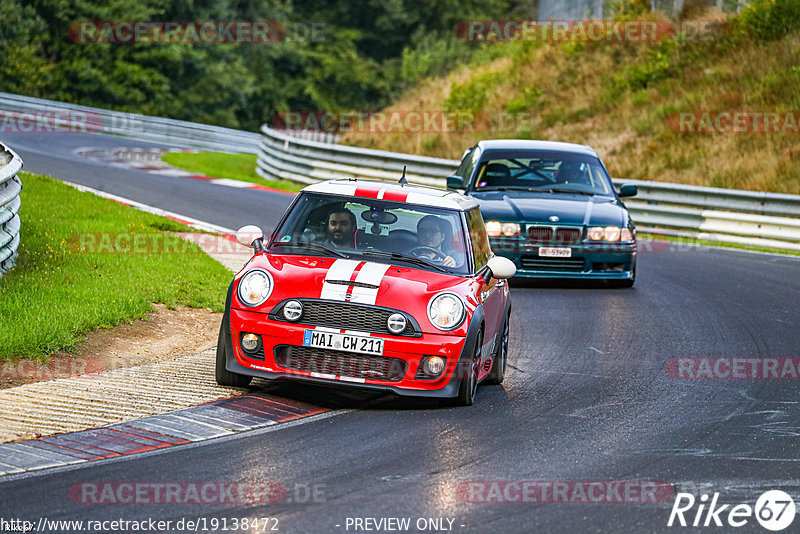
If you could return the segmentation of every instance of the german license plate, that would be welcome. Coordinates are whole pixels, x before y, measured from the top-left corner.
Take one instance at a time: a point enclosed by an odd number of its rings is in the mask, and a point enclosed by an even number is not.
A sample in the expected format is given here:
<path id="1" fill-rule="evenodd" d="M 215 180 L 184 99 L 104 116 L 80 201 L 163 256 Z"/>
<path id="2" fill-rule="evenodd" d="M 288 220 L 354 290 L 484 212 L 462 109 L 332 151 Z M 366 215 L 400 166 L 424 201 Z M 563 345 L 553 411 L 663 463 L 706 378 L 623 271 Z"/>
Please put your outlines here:
<path id="1" fill-rule="evenodd" d="M 543 247 L 539 249 L 539 257 L 571 257 L 572 252 L 572 248 L 549 248 Z"/>
<path id="2" fill-rule="evenodd" d="M 379 356 L 383 354 L 383 346 L 384 340 L 380 338 L 337 333 L 306 329 L 304 333 L 303 346 L 329 349 L 341 351 Z"/>

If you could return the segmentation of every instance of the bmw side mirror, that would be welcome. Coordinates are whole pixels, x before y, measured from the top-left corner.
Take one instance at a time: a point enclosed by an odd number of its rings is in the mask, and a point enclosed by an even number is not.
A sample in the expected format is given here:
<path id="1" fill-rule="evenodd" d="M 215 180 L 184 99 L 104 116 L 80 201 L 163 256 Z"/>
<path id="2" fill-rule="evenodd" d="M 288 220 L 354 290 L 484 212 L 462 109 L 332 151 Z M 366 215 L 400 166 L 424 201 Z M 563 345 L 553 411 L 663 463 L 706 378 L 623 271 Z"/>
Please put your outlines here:
<path id="1" fill-rule="evenodd" d="M 516 266 L 510 259 L 500 256 L 494 256 L 487 261 L 488 272 L 485 279 L 488 283 L 491 278 L 506 279 L 513 277 L 516 273 Z"/>
<path id="2" fill-rule="evenodd" d="M 446 180 L 446 186 L 448 190 L 455 190 L 464 188 L 463 183 L 463 179 L 458 176 L 448 176 Z"/>
<path id="3" fill-rule="evenodd" d="M 619 196 L 622 197 L 632 197 L 638 195 L 638 186 L 634 184 L 625 184 L 621 186 Z"/>
<path id="4" fill-rule="evenodd" d="M 263 250 L 263 231 L 258 226 L 252 225 L 247 225 L 242 227 L 237 231 L 236 236 L 237 241 L 241 244 L 248 247 L 253 247 L 255 254 Z"/>

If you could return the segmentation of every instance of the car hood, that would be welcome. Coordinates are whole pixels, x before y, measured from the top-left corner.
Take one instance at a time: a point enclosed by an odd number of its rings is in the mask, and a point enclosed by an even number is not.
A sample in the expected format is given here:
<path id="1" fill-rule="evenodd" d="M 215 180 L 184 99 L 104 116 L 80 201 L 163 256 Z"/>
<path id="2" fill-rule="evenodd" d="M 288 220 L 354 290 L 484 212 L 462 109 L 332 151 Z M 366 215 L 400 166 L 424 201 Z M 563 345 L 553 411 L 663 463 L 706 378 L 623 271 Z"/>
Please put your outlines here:
<path id="1" fill-rule="evenodd" d="M 476 293 L 468 288 L 476 281 L 471 278 L 388 264 L 357 260 L 265 253 L 256 254 L 237 276 L 237 280 L 248 271 L 258 267 L 267 270 L 273 277 L 274 289 L 268 300 L 254 311 L 269 312 L 277 303 L 289 298 L 308 298 L 345 301 L 379 306 L 407 311 L 415 316 L 426 313 L 428 300 L 435 294 L 444 290 L 449 290 L 463 296 L 469 302 L 469 295 Z"/>
<path id="2" fill-rule="evenodd" d="M 627 226 L 626 210 L 615 198 L 564 193 L 536 193 L 520 191 L 494 191 L 470 194 L 479 202 L 481 212 L 485 220 L 514 221 L 533 223 L 539 222 L 553 224 L 549 217 L 554 216 L 559 217 L 558 224 L 568 225 L 607 226 Z"/>

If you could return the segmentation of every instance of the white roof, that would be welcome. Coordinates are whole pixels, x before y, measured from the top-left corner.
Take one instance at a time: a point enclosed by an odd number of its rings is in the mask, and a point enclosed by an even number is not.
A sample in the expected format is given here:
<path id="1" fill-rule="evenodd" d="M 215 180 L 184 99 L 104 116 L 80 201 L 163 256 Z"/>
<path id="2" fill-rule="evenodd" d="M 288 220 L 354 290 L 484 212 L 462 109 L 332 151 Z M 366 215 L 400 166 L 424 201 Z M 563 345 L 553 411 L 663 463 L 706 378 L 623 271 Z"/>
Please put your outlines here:
<path id="1" fill-rule="evenodd" d="M 425 206 L 453 209 L 463 211 L 478 207 L 477 201 L 464 195 L 454 192 L 426 186 L 408 184 L 404 185 L 393 182 L 371 180 L 337 179 L 317 183 L 306 187 L 303 191 L 361 198 L 372 198 L 413 204 Z"/>
<path id="2" fill-rule="evenodd" d="M 586 145 L 552 141 L 511 139 L 495 139 L 491 140 L 482 140 L 477 144 L 485 150 L 534 150 L 557 151 L 579 153 L 587 154 L 597 156 L 597 153 L 590 147 Z"/>

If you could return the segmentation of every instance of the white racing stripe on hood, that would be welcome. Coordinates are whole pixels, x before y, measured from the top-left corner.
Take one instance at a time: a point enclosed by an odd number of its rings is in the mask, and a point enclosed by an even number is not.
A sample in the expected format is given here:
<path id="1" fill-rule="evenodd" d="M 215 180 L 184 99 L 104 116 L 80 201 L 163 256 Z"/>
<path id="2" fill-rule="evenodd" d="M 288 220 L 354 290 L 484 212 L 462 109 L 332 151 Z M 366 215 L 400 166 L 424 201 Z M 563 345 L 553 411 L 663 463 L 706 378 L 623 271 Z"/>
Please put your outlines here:
<path id="1" fill-rule="evenodd" d="M 351 298 L 347 298 L 348 290 L 351 286 L 340 283 L 330 283 L 330 281 L 345 282 L 350 281 L 355 270 L 363 262 L 338 258 L 332 265 L 325 276 L 320 297 L 322 299 L 344 301 L 373 305 L 375 304 L 380 285 L 390 265 L 377 263 L 365 262 L 360 269 L 354 281 L 360 283 L 375 286 L 374 288 L 354 287 L 350 290 Z"/>
<path id="2" fill-rule="evenodd" d="M 355 281 L 359 283 L 367 284 L 377 286 L 373 288 L 354 287 L 350 301 L 360 303 L 375 305 L 380 285 L 386 272 L 391 267 L 387 264 L 372 263 L 368 263 L 360 269 Z"/>
<path id="3" fill-rule="evenodd" d="M 337 284 L 332 284 L 328 282 L 329 280 L 342 281 L 349 281 L 356 268 L 361 262 L 359 261 L 344 259 L 336 259 L 326 274 L 323 284 L 320 296 L 321 299 L 344 301 L 348 286 Z"/>

